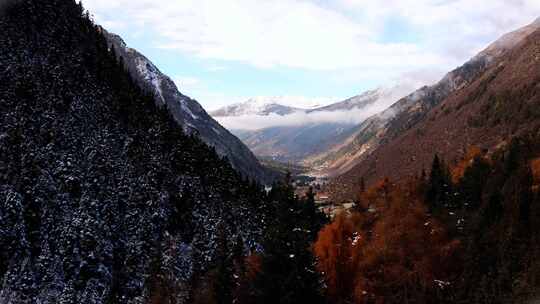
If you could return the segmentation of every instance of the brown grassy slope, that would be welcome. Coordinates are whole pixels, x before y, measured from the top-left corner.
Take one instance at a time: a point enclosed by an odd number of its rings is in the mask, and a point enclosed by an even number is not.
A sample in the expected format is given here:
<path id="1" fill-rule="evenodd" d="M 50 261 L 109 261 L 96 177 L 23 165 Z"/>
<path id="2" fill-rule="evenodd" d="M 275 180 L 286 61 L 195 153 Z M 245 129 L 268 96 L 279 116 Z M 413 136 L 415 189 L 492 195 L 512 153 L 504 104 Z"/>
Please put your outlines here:
<path id="1" fill-rule="evenodd" d="M 459 161 L 469 146 L 475 145 L 491 151 L 514 136 L 530 132 L 538 132 L 540 125 L 540 31 L 535 31 L 505 55 L 498 59 L 498 63 L 494 65 L 469 85 L 451 95 L 428 113 L 425 118 L 406 131 L 377 148 L 374 152 L 348 172 L 334 180 L 328 189 L 335 200 L 353 198 L 359 180 L 363 176 L 369 184 L 386 176 L 394 180 L 418 174 L 424 168 L 429 169 L 434 154 L 438 153 L 451 163 Z"/>

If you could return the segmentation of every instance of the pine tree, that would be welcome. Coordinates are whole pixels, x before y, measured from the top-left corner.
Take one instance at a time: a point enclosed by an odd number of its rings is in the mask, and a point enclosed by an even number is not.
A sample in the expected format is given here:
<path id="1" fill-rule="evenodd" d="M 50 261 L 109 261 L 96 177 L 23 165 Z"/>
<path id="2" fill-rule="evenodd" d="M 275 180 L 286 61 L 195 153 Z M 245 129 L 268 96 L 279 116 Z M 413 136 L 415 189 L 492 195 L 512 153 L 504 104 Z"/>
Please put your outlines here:
<path id="1" fill-rule="evenodd" d="M 528 165 L 522 171 L 519 181 L 520 188 L 519 195 L 519 218 L 520 234 L 527 239 L 530 235 L 531 227 L 531 207 L 533 203 L 534 198 L 534 194 L 532 190 L 533 184 L 533 177 L 531 169 Z"/>
<path id="2" fill-rule="evenodd" d="M 501 219 L 504 211 L 503 202 L 503 197 L 499 190 L 495 190 L 495 192 L 489 197 L 488 204 L 484 212 L 484 223 L 489 226 L 495 223 Z"/>
<path id="3" fill-rule="evenodd" d="M 254 299 L 254 303 L 321 303 L 322 299 L 321 292 L 321 280 L 315 268 L 315 260 L 310 250 L 310 246 L 322 224 L 321 216 L 314 203 L 314 192 L 308 192 L 308 197 L 304 200 L 300 200 L 294 194 L 294 189 L 290 183 L 290 175 L 287 175 L 283 182 L 275 184 L 268 196 L 267 204 L 274 207 L 265 239 L 263 245 L 263 256 L 261 272 L 254 283 L 258 292 Z"/>
<path id="4" fill-rule="evenodd" d="M 451 182 L 449 174 L 449 171 L 444 162 L 440 160 L 437 154 L 434 157 L 430 174 L 429 178 L 427 182 L 426 199 L 430 212 L 434 213 L 438 212 L 444 208 L 449 207 L 449 203 Z"/>
<path id="5" fill-rule="evenodd" d="M 234 280 L 234 266 L 232 257 L 230 253 L 225 227 L 221 226 L 218 229 L 216 258 L 217 264 L 215 268 L 215 273 L 213 279 L 213 291 L 215 294 L 216 304 L 230 304 L 233 302 Z"/>
<path id="6" fill-rule="evenodd" d="M 490 165 L 483 158 L 475 158 L 471 166 L 466 169 L 463 176 L 459 182 L 456 191 L 461 195 L 462 203 L 468 210 L 477 210 L 481 206 L 484 187 L 491 170 Z"/>
<path id="7" fill-rule="evenodd" d="M 521 148 L 519 140 L 514 138 L 511 142 L 510 145 L 509 149 L 505 156 L 504 161 L 504 168 L 505 174 L 507 177 L 511 175 L 514 170 L 518 169 L 520 164 L 520 160 L 522 156 Z"/>

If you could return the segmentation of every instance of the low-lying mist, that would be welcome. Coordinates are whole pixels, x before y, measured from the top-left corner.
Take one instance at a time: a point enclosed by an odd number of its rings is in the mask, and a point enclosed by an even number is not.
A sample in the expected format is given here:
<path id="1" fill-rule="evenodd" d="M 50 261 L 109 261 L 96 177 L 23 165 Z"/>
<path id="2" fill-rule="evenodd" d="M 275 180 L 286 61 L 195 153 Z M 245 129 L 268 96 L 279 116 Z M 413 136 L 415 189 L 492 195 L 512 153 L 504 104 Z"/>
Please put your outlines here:
<path id="1" fill-rule="evenodd" d="M 286 115 L 271 114 L 267 115 L 251 115 L 220 117 L 215 117 L 216 120 L 225 127 L 231 130 L 247 130 L 252 131 L 274 127 L 291 126 L 298 126 L 329 123 L 335 123 L 347 125 L 354 125 L 359 124 L 368 118 L 381 112 L 387 110 L 394 103 L 413 90 L 408 87 L 406 88 L 401 86 L 390 89 L 383 89 L 380 98 L 374 102 L 362 108 L 356 108 L 349 110 L 325 111 L 299 111 Z"/>

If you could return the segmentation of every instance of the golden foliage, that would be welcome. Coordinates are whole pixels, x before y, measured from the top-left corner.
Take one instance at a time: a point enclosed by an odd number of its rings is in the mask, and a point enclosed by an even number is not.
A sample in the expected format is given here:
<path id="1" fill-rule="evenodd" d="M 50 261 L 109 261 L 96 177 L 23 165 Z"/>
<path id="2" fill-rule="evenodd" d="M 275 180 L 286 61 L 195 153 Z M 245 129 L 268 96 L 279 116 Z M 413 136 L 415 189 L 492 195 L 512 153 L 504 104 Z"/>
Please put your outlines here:
<path id="1" fill-rule="evenodd" d="M 340 215 L 320 231 L 318 240 L 314 245 L 314 251 L 318 259 L 319 270 L 324 274 L 327 286 L 327 294 L 331 303 L 345 303 L 352 300 L 356 303 L 399 303 L 407 301 L 420 301 L 427 293 L 435 293 L 444 288 L 453 270 L 451 260 L 455 259 L 459 242 L 450 240 L 442 225 L 428 215 L 418 193 L 411 186 L 399 187 L 385 181 L 368 190 L 362 197 L 364 203 L 376 207 L 375 211 Z"/>
<path id="2" fill-rule="evenodd" d="M 535 158 L 530 161 L 530 166 L 532 171 L 534 184 L 536 186 L 540 185 L 540 157 L 536 158 Z"/>
<path id="3" fill-rule="evenodd" d="M 457 183 L 463 177 L 467 168 L 471 166 L 475 158 L 483 154 L 482 149 L 476 146 L 470 146 L 467 150 L 465 154 L 459 162 L 454 166 L 452 166 L 451 172 L 452 182 Z"/>

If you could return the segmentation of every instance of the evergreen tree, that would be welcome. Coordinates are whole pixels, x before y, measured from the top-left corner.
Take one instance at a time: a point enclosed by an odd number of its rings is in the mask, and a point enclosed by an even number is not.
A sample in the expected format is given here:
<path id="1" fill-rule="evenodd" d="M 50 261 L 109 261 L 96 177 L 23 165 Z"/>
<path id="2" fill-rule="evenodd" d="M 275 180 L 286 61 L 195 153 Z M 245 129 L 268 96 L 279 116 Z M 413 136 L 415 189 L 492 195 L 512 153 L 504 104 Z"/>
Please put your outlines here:
<path id="1" fill-rule="evenodd" d="M 521 173 L 521 177 L 519 181 L 520 186 L 519 201 L 519 220 L 521 233 L 524 237 L 528 237 L 530 233 L 531 225 L 531 207 L 533 203 L 534 198 L 534 194 L 532 190 L 533 186 L 533 178 L 531 168 L 528 166 L 526 166 Z"/>
<path id="2" fill-rule="evenodd" d="M 469 210 L 476 210 L 481 206 L 484 189 L 485 184 L 491 172 L 490 164 L 483 159 L 478 157 L 473 160 L 472 165 L 466 169 L 463 176 L 458 183 L 456 191 L 459 193 L 462 200 L 462 204 Z"/>
<path id="3" fill-rule="evenodd" d="M 449 204 L 451 182 L 449 174 L 444 162 L 440 160 L 437 154 L 434 157 L 430 174 L 429 178 L 427 182 L 426 199 L 430 212 L 437 212 L 446 207 L 448 207 L 448 202 Z"/>
<path id="4" fill-rule="evenodd" d="M 254 298 L 254 303 L 323 303 L 321 279 L 316 271 L 315 260 L 311 251 L 310 247 L 322 225 L 320 213 L 314 204 L 314 193 L 310 191 L 307 199 L 299 200 L 294 194 L 294 189 L 291 184 L 291 179 L 288 173 L 283 182 L 275 184 L 269 194 L 267 203 L 273 207 L 272 217 L 268 217 L 271 221 L 267 230 L 263 245 L 264 250 L 261 271 L 256 280 L 255 285 L 258 292 Z"/>
<path id="5" fill-rule="evenodd" d="M 495 223 L 501 219 L 504 211 L 502 194 L 497 189 L 494 194 L 491 195 L 488 201 L 488 204 L 484 212 L 484 216 L 485 222 L 488 225 Z"/>
<path id="6" fill-rule="evenodd" d="M 311 234 L 310 238 L 313 242 L 316 237 L 318 232 L 324 225 L 328 223 L 328 219 L 326 215 L 322 212 L 321 212 L 317 206 L 315 198 L 316 194 L 313 190 L 313 187 L 309 187 L 305 198 L 299 202 L 303 206 L 302 215 L 305 219 L 305 223 L 304 226 L 308 228 L 309 233 Z"/>
<path id="7" fill-rule="evenodd" d="M 521 153 L 522 155 L 521 146 L 519 140 L 514 138 L 511 142 L 508 151 L 505 156 L 504 161 L 504 170 L 506 177 L 510 176 L 514 170 L 518 169 L 520 165 L 520 160 L 522 157 Z"/>
<path id="8" fill-rule="evenodd" d="M 226 232 L 224 227 L 220 226 L 218 233 L 216 258 L 217 264 L 214 271 L 213 284 L 212 289 L 215 294 L 216 304 L 229 304 L 233 303 L 234 279 L 234 266 L 231 254 L 230 253 Z"/>

